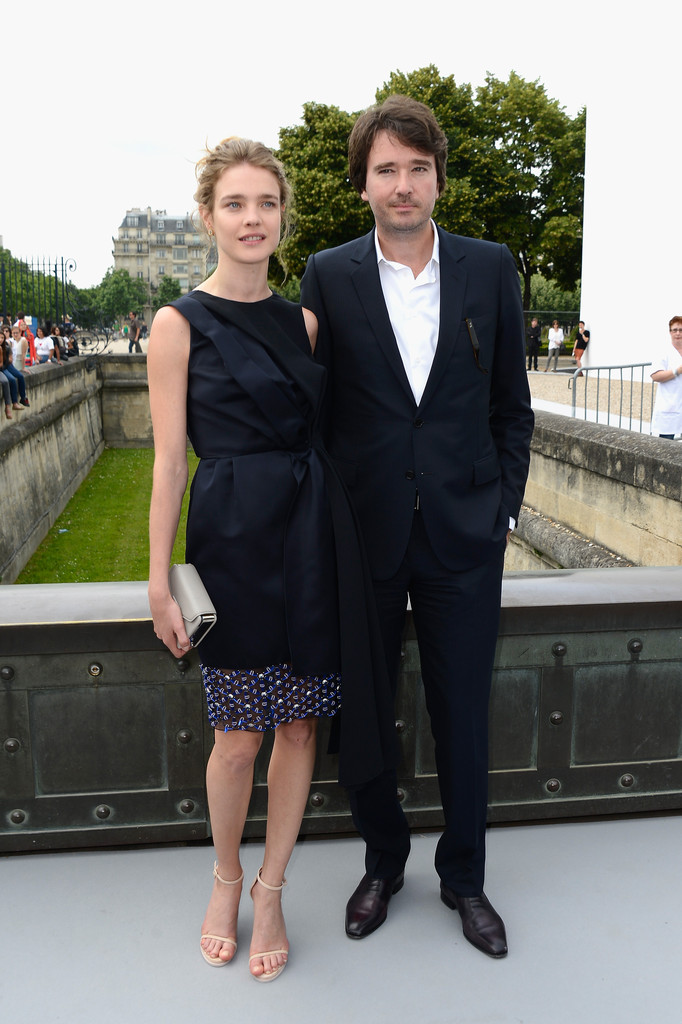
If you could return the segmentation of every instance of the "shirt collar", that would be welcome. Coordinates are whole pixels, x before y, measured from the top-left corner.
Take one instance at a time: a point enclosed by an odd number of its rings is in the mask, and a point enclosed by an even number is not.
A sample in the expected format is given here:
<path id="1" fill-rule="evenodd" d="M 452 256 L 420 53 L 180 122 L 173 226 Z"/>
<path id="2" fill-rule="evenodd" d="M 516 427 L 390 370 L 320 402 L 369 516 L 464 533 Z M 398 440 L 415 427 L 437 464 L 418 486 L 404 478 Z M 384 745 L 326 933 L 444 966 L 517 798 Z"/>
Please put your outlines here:
<path id="1" fill-rule="evenodd" d="M 433 219 L 429 219 L 433 232 L 433 246 L 432 255 L 429 263 L 434 262 L 439 264 L 439 237 L 436 224 Z M 380 264 L 383 262 L 388 265 L 396 267 L 401 265 L 387 259 L 383 254 L 378 237 L 378 233 L 375 228 L 374 236 L 375 247 L 377 258 L 377 263 Z"/>

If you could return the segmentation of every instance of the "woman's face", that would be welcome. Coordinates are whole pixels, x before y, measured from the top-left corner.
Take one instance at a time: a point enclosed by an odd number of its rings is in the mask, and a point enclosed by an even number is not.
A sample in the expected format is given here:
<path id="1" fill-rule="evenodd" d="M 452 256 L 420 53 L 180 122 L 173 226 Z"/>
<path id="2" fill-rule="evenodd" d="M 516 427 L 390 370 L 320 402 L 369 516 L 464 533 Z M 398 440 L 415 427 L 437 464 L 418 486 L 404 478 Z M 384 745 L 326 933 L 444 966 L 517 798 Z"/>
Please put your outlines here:
<path id="1" fill-rule="evenodd" d="M 36 330 L 36 334 L 39 339 L 42 339 L 44 336 L 44 332 L 42 328 L 37 326 Z"/>
<path id="2" fill-rule="evenodd" d="M 212 211 L 204 209 L 202 215 L 207 228 L 214 231 L 219 252 L 233 262 L 244 264 L 256 264 L 268 259 L 279 245 L 282 207 L 278 180 L 271 171 L 245 163 L 224 170 L 216 185 Z"/>
<path id="3" fill-rule="evenodd" d="M 678 352 L 682 352 L 682 324 L 675 322 L 670 328 L 670 333 L 672 344 Z"/>

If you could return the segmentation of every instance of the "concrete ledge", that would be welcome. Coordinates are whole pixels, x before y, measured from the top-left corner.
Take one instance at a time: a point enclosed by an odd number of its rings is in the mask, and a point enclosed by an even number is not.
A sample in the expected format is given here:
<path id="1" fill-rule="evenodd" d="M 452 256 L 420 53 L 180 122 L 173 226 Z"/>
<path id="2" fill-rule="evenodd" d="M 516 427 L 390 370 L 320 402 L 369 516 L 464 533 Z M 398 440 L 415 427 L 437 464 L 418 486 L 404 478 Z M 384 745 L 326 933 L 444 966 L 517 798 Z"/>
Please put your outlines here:
<path id="1" fill-rule="evenodd" d="M 153 634 L 144 582 L 0 587 L 0 850 L 49 849 L 202 838 L 210 833 L 204 775 L 214 736 L 207 724 L 197 651 L 176 661 Z M 490 710 L 491 733 L 489 819 L 499 822 L 682 809 L 682 752 L 678 734 L 682 710 L 682 568 L 632 568 L 508 573 L 503 582 L 501 629 L 496 652 Z M 403 808 L 412 827 L 440 827 L 442 820 L 434 750 L 421 682 L 418 647 L 409 613 L 395 715 L 401 753 L 398 776 Z M 301 832 L 329 834 L 353 830 L 346 797 L 336 782 L 336 759 L 327 753 L 328 721 L 321 719 L 316 765 Z M 268 735 L 256 765 L 255 782 L 245 835 L 262 837 L 267 813 L 267 762 L 272 736 Z"/>

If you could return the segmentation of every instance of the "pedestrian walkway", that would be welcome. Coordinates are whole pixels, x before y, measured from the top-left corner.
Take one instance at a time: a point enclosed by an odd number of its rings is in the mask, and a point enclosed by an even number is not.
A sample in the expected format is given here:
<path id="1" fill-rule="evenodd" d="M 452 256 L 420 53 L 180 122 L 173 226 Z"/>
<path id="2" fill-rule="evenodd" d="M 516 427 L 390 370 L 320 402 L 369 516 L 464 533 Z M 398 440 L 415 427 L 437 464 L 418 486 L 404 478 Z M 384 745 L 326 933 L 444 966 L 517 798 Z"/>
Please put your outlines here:
<path id="1" fill-rule="evenodd" d="M 433 862 L 437 835 L 415 835 L 404 888 L 391 902 L 387 924 L 363 941 L 347 940 L 342 927 L 344 904 L 362 874 L 362 844 L 357 838 L 311 839 L 296 844 L 284 901 L 291 950 L 288 968 L 272 985 L 257 985 L 247 973 L 251 904 L 244 889 L 236 962 L 219 970 L 206 965 L 199 954 L 199 932 L 212 881 L 213 851 L 206 843 L 183 846 L 9 855 L 1 857 L 0 1003 L 3 1020 L 32 1024 L 179 1024 L 197 1020 L 252 1024 L 680 1024 L 682 1001 L 682 925 L 678 904 L 682 815 L 619 820 L 523 825 L 489 829 L 487 893 L 507 922 L 510 956 L 498 962 L 483 955 L 465 942 L 457 916 L 440 902 Z M 261 843 L 243 846 L 245 879 L 253 878 L 263 856 Z"/>

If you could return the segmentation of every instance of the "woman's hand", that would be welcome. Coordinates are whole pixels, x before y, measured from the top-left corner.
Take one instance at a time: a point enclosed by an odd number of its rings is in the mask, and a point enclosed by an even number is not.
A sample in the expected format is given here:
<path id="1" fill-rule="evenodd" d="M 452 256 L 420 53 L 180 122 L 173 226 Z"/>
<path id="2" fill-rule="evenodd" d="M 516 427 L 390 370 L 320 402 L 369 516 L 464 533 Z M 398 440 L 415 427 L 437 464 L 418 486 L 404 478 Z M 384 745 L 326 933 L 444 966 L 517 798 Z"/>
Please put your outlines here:
<path id="1" fill-rule="evenodd" d="M 155 634 L 176 658 L 180 658 L 190 650 L 191 645 L 184 625 L 184 621 L 178 603 L 169 595 L 162 598 L 154 598 L 150 593 L 149 601 L 153 619 Z"/>

